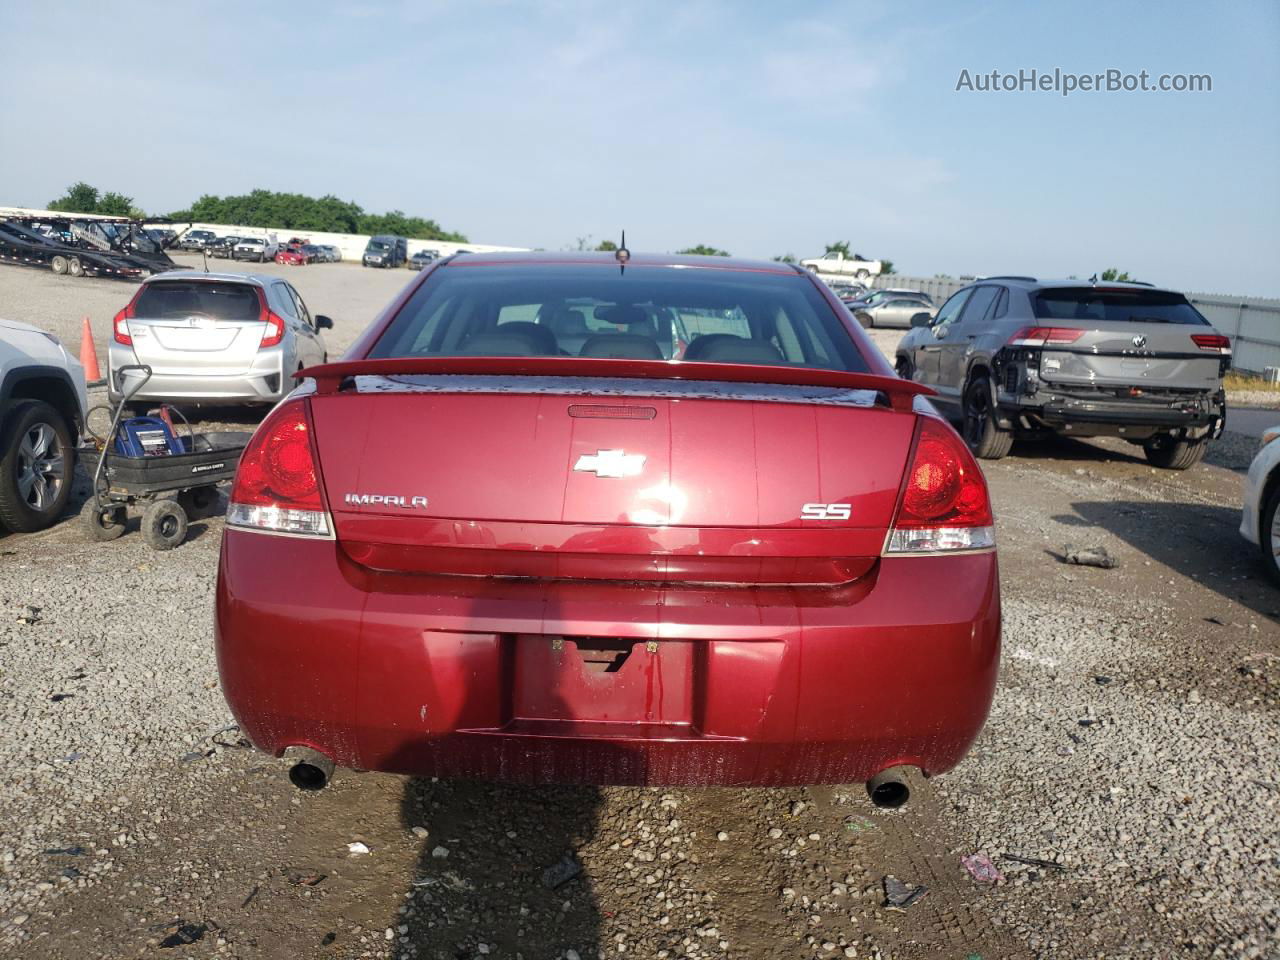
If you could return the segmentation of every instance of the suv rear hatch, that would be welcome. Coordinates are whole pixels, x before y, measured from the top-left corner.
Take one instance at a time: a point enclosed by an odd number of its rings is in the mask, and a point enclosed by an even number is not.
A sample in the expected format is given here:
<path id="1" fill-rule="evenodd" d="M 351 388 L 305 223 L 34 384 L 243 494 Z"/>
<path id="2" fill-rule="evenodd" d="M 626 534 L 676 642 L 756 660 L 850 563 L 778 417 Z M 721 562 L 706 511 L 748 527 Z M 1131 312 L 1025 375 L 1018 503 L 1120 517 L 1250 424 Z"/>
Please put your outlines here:
<path id="1" fill-rule="evenodd" d="M 316 444 L 337 538 L 351 560 L 379 570 L 518 577 L 752 583 L 834 584 L 866 575 L 880 555 L 895 508 L 915 426 L 909 398 L 899 411 L 878 405 L 876 391 L 787 385 L 544 377 L 424 376 L 356 378 L 357 390 L 321 392 L 310 401 Z"/>
<path id="2" fill-rule="evenodd" d="M 268 326 L 262 288 L 252 284 L 223 281 L 182 279 L 178 280 L 160 280 L 145 284 L 123 312 L 137 360 L 167 375 L 200 374 L 214 368 L 231 373 L 250 369 Z"/>
<path id="3" fill-rule="evenodd" d="M 1129 386 L 1152 390 L 1184 390 L 1209 391 L 1218 389 L 1230 347 L 1182 295 L 1164 291 L 1123 288 L 1074 287 L 1044 289 L 1032 297 L 1036 318 L 1043 326 L 1022 332 L 1043 343 L 1039 370 L 1042 380 L 1057 386 Z"/>

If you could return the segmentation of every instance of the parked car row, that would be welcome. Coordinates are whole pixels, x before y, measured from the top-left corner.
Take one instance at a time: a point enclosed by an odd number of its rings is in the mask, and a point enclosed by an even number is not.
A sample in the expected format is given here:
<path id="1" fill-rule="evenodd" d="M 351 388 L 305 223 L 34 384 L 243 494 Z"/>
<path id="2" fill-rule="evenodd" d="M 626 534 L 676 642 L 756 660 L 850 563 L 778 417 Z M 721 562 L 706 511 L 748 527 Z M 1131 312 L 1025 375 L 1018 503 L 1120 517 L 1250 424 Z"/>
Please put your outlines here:
<path id="1" fill-rule="evenodd" d="M 242 237 L 234 235 L 215 236 L 211 231 L 188 231 L 179 243 L 181 249 L 202 250 L 213 258 L 264 262 L 271 260 L 282 263 L 299 264 L 341 262 L 342 253 L 336 246 L 316 244 L 296 237 L 282 244 L 272 234 L 267 237 Z"/>
<path id="2" fill-rule="evenodd" d="M 188 230 L 175 244 L 179 249 L 204 252 L 214 258 L 265 262 L 269 260 L 291 265 L 338 262 L 342 260 L 342 253 L 336 246 L 317 244 L 295 237 L 284 243 L 278 242 L 273 234 L 266 238 L 230 235 L 218 236 L 211 230 Z M 389 269 L 404 266 L 417 271 L 441 257 L 439 249 L 427 248 L 408 256 L 406 238 L 392 235 L 381 235 L 370 238 L 362 255 L 362 266 Z M 470 252 L 459 249 L 458 253 Z"/>

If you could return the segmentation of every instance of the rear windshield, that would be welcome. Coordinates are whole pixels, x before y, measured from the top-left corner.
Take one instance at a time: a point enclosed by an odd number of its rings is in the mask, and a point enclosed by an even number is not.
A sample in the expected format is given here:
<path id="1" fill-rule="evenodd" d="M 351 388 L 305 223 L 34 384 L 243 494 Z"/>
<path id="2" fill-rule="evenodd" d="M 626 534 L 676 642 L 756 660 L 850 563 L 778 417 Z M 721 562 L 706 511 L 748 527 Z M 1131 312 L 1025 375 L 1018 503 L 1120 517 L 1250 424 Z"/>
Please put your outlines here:
<path id="1" fill-rule="evenodd" d="M 145 285 L 134 307 L 135 316 L 147 319 L 173 319 L 194 316 L 204 316 L 218 319 L 250 321 L 259 319 L 260 307 L 257 288 L 247 284 L 194 281 L 158 281 Z"/>
<path id="2" fill-rule="evenodd" d="M 869 368 L 842 323 L 808 277 L 716 269 L 631 266 L 624 273 L 605 265 L 487 265 L 468 268 L 456 265 L 436 271 L 414 294 L 370 352 L 370 358 L 434 356 L 547 356 L 790 365 L 863 372 Z"/>
<path id="3" fill-rule="evenodd" d="M 1208 325 L 1208 321 L 1180 294 L 1159 291 L 1125 290 L 1100 291 L 1093 288 L 1056 288 L 1042 291 L 1033 298 L 1035 316 L 1039 319 L 1070 320 L 1084 320 L 1111 323 L 1162 323 L 1200 325 Z"/>

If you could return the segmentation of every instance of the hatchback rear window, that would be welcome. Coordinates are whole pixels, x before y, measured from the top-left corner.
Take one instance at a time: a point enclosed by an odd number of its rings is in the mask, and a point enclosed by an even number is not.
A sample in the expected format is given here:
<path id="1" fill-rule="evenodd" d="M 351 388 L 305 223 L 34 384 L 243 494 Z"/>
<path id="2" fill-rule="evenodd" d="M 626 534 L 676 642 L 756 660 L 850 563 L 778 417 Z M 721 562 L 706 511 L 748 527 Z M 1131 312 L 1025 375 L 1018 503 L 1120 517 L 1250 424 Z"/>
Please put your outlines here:
<path id="1" fill-rule="evenodd" d="M 840 319 L 806 276 L 716 269 L 631 266 L 623 272 L 606 265 L 485 265 L 439 269 L 413 294 L 368 355 L 372 358 L 436 356 L 550 356 L 807 366 L 866 373 L 867 365 Z"/>
<path id="2" fill-rule="evenodd" d="M 1208 321 L 1180 294 L 1159 291 L 1099 290 L 1092 288 L 1055 288 L 1042 291 L 1033 298 L 1035 316 L 1039 319 L 1066 320 L 1084 320 L 1108 323 L 1162 323 L 1200 325 L 1208 325 Z"/>
<path id="3" fill-rule="evenodd" d="M 160 281 L 145 285 L 134 308 L 135 315 L 141 318 L 160 319 L 173 319 L 191 316 L 204 316 L 219 319 L 250 321 L 259 319 L 260 305 L 257 288 L 246 284 L 197 281 Z"/>

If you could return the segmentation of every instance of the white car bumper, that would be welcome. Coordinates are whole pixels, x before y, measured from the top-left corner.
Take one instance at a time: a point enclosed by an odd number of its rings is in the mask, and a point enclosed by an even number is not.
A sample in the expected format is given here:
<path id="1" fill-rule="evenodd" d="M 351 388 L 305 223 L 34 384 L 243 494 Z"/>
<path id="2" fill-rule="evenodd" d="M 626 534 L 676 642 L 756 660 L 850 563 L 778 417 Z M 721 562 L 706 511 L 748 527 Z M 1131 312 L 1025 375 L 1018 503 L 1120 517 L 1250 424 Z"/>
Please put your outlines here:
<path id="1" fill-rule="evenodd" d="M 1256 545 L 1260 543 L 1260 516 L 1262 508 L 1262 498 L 1268 480 L 1274 471 L 1280 468 L 1280 424 L 1264 432 L 1264 445 L 1253 460 L 1247 475 L 1243 500 L 1242 518 L 1240 532 L 1245 539 Z M 1270 442 L 1265 442 L 1268 436 L 1276 437 Z"/>

